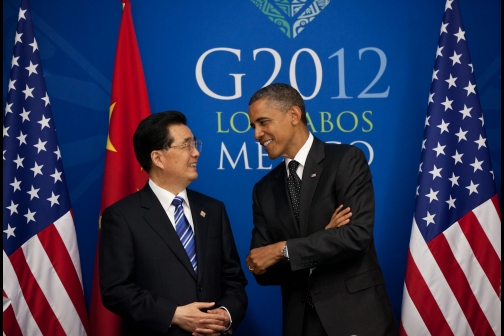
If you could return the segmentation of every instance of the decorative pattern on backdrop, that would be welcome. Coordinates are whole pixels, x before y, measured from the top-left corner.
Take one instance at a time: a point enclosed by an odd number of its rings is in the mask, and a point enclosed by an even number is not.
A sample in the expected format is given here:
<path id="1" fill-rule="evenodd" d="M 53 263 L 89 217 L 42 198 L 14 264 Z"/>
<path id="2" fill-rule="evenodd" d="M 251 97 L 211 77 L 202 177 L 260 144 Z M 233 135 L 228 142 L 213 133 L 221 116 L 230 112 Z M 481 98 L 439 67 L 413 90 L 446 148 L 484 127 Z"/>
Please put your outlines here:
<path id="1" fill-rule="evenodd" d="M 272 1 L 264 0 L 251 0 L 272 22 L 279 26 L 280 30 L 290 38 L 295 38 L 304 29 L 306 25 L 313 21 L 330 2 L 330 0 L 315 0 L 311 1 L 305 0 L 291 0 L 290 2 L 283 0 L 276 0 Z"/>

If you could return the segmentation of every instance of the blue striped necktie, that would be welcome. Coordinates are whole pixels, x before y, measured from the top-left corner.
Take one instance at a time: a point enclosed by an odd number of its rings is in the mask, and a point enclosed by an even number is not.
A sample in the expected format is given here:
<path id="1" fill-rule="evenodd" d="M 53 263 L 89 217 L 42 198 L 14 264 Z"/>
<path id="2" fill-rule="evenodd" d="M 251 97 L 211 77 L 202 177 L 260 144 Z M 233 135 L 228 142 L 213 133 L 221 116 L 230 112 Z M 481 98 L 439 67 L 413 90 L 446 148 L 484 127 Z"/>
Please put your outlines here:
<path id="1" fill-rule="evenodd" d="M 188 256 L 194 270 L 197 274 L 197 262 L 195 244 L 194 235 L 191 227 L 184 213 L 182 204 L 184 199 L 180 196 L 176 196 L 171 203 L 175 206 L 175 216 L 174 214 L 176 231 L 183 246 Z"/>

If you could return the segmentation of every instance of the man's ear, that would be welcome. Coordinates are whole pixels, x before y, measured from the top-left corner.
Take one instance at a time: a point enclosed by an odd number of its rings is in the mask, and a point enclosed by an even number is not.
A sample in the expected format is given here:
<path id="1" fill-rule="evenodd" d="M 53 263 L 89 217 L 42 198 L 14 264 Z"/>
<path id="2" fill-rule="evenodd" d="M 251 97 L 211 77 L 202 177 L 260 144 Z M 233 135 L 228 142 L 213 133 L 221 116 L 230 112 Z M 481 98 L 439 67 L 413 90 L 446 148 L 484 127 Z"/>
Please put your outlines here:
<path id="1" fill-rule="evenodd" d="M 301 123 L 301 117 L 302 113 L 300 108 L 297 106 L 293 106 L 288 110 L 289 116 L 291 119 L 292 126 L 293 125 L 297 125 L 300 121 Z"/>
<path id="2" fill-rule="evenodd" d="M 151 152 L 151 158 L 152 164 L 162 169 L 164 168 L 164 163 L 163 163 L 161 150 L 155 150 Z"/>

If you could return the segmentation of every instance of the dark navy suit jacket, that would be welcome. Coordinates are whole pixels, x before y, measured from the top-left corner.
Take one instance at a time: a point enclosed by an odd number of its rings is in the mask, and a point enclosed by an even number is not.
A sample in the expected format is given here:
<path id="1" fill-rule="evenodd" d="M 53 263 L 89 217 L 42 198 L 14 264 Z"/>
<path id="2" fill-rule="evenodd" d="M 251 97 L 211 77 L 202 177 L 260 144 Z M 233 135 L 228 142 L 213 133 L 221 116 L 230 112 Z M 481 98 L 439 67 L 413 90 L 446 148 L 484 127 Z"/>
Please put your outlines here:
<path id="1" fill-rule="evenodd" d="M 247 281 L 242 270 L 226 210 L 223 203 L 200 193 L 187 189 L 188 197 L 194 225 L 198 270 L 196 275 L 176 232 L 160 202 L 147 183 L 144 188 L 108 207 L 103 213 L 101 224 L 101 233 L 99 249 L 100 285 L 103 303 L 106 308 L 123 318 L 123 335 L 191 335 L 177 326 L 170 326 L 176 307 L 198 301 L 203 302 L 216 302 L 216 307 L 225 306 L 232 316 L 232 330 L 236 329 L 244 317 L 248 301 L 245 291 Z"/>
<path id="2" fill-rule="evenodd" d="M 304 294 L 308 286 L 321 322 L 329 335 L 357 335 L 362 336 L 397 335 L 397 327 L 386 291 L 384 281 L 375 250 L 373 238 L 374 216 L 374 196 L 370 170 L 364 155 L 356 146 L 327 144 L 315 138 L 306 160 L 301 183 L 299 228 L 295 220 L 286 187 L 287 176 L 285 162 L 281 163 L 265 176 L 255 185 L 253 193 L 253 206 L 254 228 L 252 234 L 251 248 L 259 247 L 286 240 L 290 260 L 284 259 L 267 270 L 264 274 L 254 276 L 260 285 L 280 285 L 282 293 L 283 317 L 283 334 L 290 336 L 301 335 L 304 310 Z M 325 229 L 334 211 L 341 204 L 350 208 L 353 215 L 349 224 L 338 228 Z M 314 272 L 309 276 L 310 268 Z"/>

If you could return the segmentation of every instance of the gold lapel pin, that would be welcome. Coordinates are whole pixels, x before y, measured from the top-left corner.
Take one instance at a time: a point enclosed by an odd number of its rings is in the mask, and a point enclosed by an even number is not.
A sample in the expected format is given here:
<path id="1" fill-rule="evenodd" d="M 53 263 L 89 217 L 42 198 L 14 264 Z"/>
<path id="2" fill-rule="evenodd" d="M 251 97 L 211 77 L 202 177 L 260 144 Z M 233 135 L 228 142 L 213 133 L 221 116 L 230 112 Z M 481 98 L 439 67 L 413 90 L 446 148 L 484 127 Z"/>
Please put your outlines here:
<path id="1" fill-rule="evenodd" d="M 206 213 L 203 211 L 201 211 L 200 214 L 203 218 L 204 217 L 206 216 Z"/>

